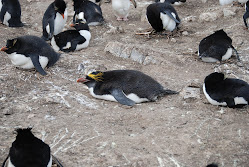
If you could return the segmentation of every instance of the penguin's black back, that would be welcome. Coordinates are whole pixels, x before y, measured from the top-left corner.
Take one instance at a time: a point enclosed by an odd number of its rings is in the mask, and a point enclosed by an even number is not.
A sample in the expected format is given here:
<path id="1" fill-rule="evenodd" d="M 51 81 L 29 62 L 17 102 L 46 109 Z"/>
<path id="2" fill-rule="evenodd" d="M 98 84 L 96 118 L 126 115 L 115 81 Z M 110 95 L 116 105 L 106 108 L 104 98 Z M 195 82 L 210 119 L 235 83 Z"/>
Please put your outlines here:
<path id="1" fill-rule="evenodd" d="M 40 37 L 27 35 L 28 36 L 23 36 L 16 38 L 17 40 L 15 45 L 11 48 L 5 52 L 9 54 L 15 52 L 19 54 L 23 54 L 23 55 L 27 56 L 27 54 L 39 54 L 40 56 L 44 56 L 48 58 L 49 60 L 48 64 L 47 66 L 49 67 L 55 64 L 58 59 L 59 59 L 60 55 L 61 54 L 56 53 L 49 44 L 48 44 L 42 39 Z"/>
<path id="2" fill-rule="evenodd" d="M 176 19 L 179 20 L 180 20 L 176 11 L 172 5 L 170 3 L 166 2 L 164 3 L 156 3 L 150 4 L 147 8 L 146 14 L 149 22 L 154 29 L 158 32 L 165 30 L 163 28 L 163 26 L 162 21 L 160 17 L 160 13 L 164 11 L 165 10 L 167 10 L 176 14 Z M 178 26 L 178 23 L 177 24 Z"/>
<path id="3" fill-rule="evenodd" d="M 15 167 L 47 167 L 48 164 L 50 159 L 50 147 L 32 134 L 31 129 L 18 129 L 17 131 L 18 133 L 16 137 L 16 140 L 12 143 L 12 147 L 10 149 L 9 156 L 11 161 Z"/>
<path id="4" fill-rule="evenodd" d="M 84 12 L 84 16 L 88 24 L 92 22 L 103 22 L 104 20 L 103 16 L 102 15 L 102 11 L 99 5 L 96 4 L 88 0 L 74 0 L 74 6 L 75 14 L 79 14 L 80 12 Z M 75 20 L 74 21 L 75 23 Z"/>
<path id="5" fill-rule="evenodd" d="M 236 97 L 243 97 L 248 103 L 249 101 L 249 87 L 248 83 L 244 81 L 239 79 L 229 78 L 224 79 L 224 74 L 215 72 L 207 76 L 204 81 L 205 85 L 206 91 L 211 98 L 219 102 L 227 102 L 227 103 L 231 100 L 232 100 Z M 231 107 L 235 107 L 237 106 L 233 106 Z"/>
<path id="6" fill-rule="evenodd" d="M 226 53 L 228 48 L 231 47 L 232 47 L 232 39 L 221 29 L 210 35 L 201 40 L 200 44 L 199 45 L 199 50 L 200 56 L 208 57 L 210 56 L 214 58 L 215 58 L 220 61 L 222 60 L 222 56 Z"/>
<path id="7" fill-rule="evenodd" d="M 159 84 L 159 83 L 149 76 L 141 72 L 133 70 L 113 70 L 115 71 L 110 71 L 104 72 L 103 77 L 103 82 L 97 82 L 95 88 L 95 93 L 98 94 L 109 94 L 109 90 L 114 89 L 122 89 L 125 94 L 135 93 L 137 95 L 142 98 L 147 98 L 151 100 L 154 97 L 161 94 L 163 95 L 164 94 L 164 90 L 163 86 Z"/>
<path id="8" fill-rule="evenodd" d="M 0 14 L 0 18 L 3 23 L 5 13 L 7 12 L 11 14 L 11 19 L 7 22 L 9 22 L 9 27 L 22 27 L 23 25 L 23 23 L 21 21 L 21 9 L 20 4 L 18 0 L 2 0 L 2 4 L 3 4 Z"/>
<path id="9" fill-rule="evenodd" d="M 46 30 L 46 26 L 48 25 L 50 19 L 53 19 L 54 20 L 56 16 L 56 12 L 54 7 L 54 3 L 56 2 L 54 2 L 50 4 L 46 10 L 44 14 L 42 22 L 43 30 L 43 37 L 44 39 L 48 39 L 48 34 Z"/>

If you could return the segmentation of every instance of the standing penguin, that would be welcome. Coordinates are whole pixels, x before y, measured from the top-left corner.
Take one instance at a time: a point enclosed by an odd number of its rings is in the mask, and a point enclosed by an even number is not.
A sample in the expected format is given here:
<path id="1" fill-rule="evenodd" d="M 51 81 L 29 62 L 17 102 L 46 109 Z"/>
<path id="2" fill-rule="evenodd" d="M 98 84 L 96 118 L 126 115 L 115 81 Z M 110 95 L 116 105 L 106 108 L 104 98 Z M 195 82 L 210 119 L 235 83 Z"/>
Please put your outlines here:
<path id="1" fill-rule="evenodd" d="M 3 51 L 7 53 L 9 58 L 10 58 L 12 63 L 17 67 L 24 69 L 30 69 L 34 68 L 42 75 L 46 75 L 46 71 L 45 73 L 44 69 L 46 66 L 50 67 L 56 63 L 60 56 L 60 55 L 53 50 L 49 44 L 48 44 L 42 39 L 38 37 L 34 36 L 23 36 L 9 40 L 7 40 L 7 43 L 5 47 L 1 48 L 1 51 Z"/>
<path id="2" fill-rule="evenodd" d="M 68 30 L 60 33 L 52 38 L 51 43 L 52 47 L 57 51 L 61 50 L 65 52 L 68 52 L 82 49 L 87 47 L 91 38 L 91 34 L 89 30 L 89 26 L 86 24 L 81 20 L 80 22 L 79 20 L 76 24 L 70 25 L 76 29 L 77 30 Z"/>
<path id="3" fill-rule="evenodd" d="M 10 27 L 22 27 L 24 25 L 21 21 L 21 9 L 20 4 L 18 0 L 0 0 L 0 18 L 3 24 L 4 24 Z"/>
<path id="4" fill-rule="evenodd" d="M 177 5 L 175 6 L 181 5 L 187 1 L 185 0 L 155 0 L 155 2 L 161 2 L 162 3 L 166 1 L 172 4 L 173 5 Z"/>
<path id="5" fill-rule="evenodd" d="M 200 44 L 199 45 L 199 49 L 198 54 L 201 59 L 205 62 L 213 62 L 225 60 L 229 59 L 232 55 L 232 51 L 234 50 L 236 54 L 238 60 L 240 60 L 238 54 L 236 50 L 232 45 L 232 39 L 225 33 L 223 29 L 221 29 L 210 35 L 201 40 Z"/>
<path id="6" fill-rule="evenodd" d="M 42 23 L 43 27 L 43 34 L 42 38 L 45 40 L 49 40 L 54 36 L 52 35 L 56 35 L 62 31 L 67 20 L 67 11 L 66 4 L 64 0 L 55 0 L 54 2 L 50 4 L 44 14 Z"/>
<path id="7" fill-rule="evenodd" d="M 53 160 L 58 167 L 63 167 L 61 163 L 51 154 L 51 151 L 49 145 L 48 145 L 41 140 L 34 136 L 31 131 L 31 127 L 26 129 L 17 129 L 17 134 L 16 139 L 12 144 L 11 149 L 10 147 L 9 153 L 7 157 L 2 165 L 2 167 L 52 167 Z"/>
<path id="8" fill-rule="evenodd" d="M 176 11 L 172 5 L 168 2 L 166 1 L 163 3 L 156 3 L 150 4 L 147 8 L 147 13 L 146 11 L 147 18 L 152 27 L 157 31 L 155 32 L 160 32 L 164 30 L 167 30 L 172 31 L 177 28 L 180 23 L 180 20 Z"/>
<path id="9" fill-rule="evenodd" d="M 73 19 L 73 23 L 75 24 L 76 20 L 82 20 L 88 24 L 90 26 L 102 25 L 104 21 L 104 19 L 102 15 L 102 11 L 100 7 L 96 4 L 88 0 L 73 0 L 74 4 L 74 11 L 75 11 Z"/>
<path id="10" fill-rule="evenodd" d="M 248 23 L 249 13 L 249 1 L 247 1 L 245 5 L 245 12 L 243 16 L 244 23 L 247 28 L 248 28 L 248 24 L 246 23 Z"/>
<path id="11" fill-rule="evenodd" d="M 132 2 L 135 8 L 136 8 L 137 4 L 136 6 L 136 1 L 134 0 L 112 0 L 112 6 L 114 13 L 117 18 L 117 20 L 121 20 L 126 21 L 128 20 L 127 16 L 128 17 L 130 5 L 130 1 Z"/>
<path id="12" fill-rule="evenodd" d="M 248 83 L 242 80 L 230 78 L 225 78 L 224 74 L 222 73 L 214 72 L 216 73 L 212 73 L 205 78 L 203 86 L 203 91 L 207 99 L 211 104 L 216 105 L 227 106 L 231 108 L 242 107 L 246 105 L 248 105 L 249 99 L 249 87 Z"/>
<path id="13" fill-rule="evenodd" d="M 176 94 L 177 92 L 168 89 L 164 89 L 159 83 L 149 76 L 141 72 L 133 70 L 116 70 L 112 71 L 100 72 L 101 71 L 94 72 L 86 76 L 86 78 L 81 78 L 76 81 L 81 82 L 85 84 L 88 88 L 92 96 L 96 98 L 112 101 L 117 101 L 124 105 L 132 106 L 136 103 L 139 103 L 149 101 L 156 101 L 160 97 L 170 94 Z"/>

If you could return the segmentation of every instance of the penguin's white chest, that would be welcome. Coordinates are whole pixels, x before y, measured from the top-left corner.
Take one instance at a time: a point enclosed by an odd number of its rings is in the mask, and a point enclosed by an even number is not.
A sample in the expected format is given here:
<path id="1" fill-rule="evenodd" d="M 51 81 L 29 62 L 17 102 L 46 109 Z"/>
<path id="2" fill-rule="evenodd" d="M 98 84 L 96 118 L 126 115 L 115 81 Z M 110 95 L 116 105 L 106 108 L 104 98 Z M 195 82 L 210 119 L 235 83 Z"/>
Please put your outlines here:
<path id="1" fill-rule="evenodd" d="M 32 61 L 30 57 L 26 57 L 26 56 L 21 54 L 17 54 L 16 52 L 13 53 L 8 55 L 8 56 L 11 60 L 12 63 L 17 67 L 19 67 L 25 69 L 30 69 L 34 68 L 34 66 Z M 48 62 L 48 58 L 43 56 L 39 56 L 39 61 L 43 69 L 44 68 L 47 66 Z"/>
<path id="2" fill-rule="evenodd" d="M 227 104 L 228 103 L 224 102 L 221 103 L 211 98 L 206 91 L 205 82 L 203 85 L 203 91 L 205 96 L 210 103 L 214 105 L 227 106 Z"/>
<path id="3" fill-rule="evenodd" d="M 4 16 L 3 24 L 7 25 L 8 26 L 9 26 L 9 22 L 8 22 L 11 18 L 11 14 L 8 12 L 6 12 Z"/>
<path id="4" fill-rule="evenodd" d="M 233 1 L 237 1 L 235 0 L 219 0 L 219 3 L 222 5 L 226 5 L 232 3 Z"/>
<path id="5" fill-rule="evenodd" d="M 91 33 L 89 31 L 85 30 L 80 30 L 79 32 L 81 36 L 83 36 L 86 40 L 84 43 L 80 44 L 79 43 L 76 47 L 76 50 L 78 50 L 88 47 L 91 37 Z"/>
<path id="6" fill-rule="evenodd" d="M 12 163 L 9 157 L 7 161 L 6 162 L 6 163 L 4 167 L 15 167 Z M 47 167 L 52 167 L 52 157 L 51 155 L 50 160 L 48 164 Z"/>
<path id="7" fill-rule="evenodd" d="M 226 60 L 230 58 L 232 55 L 232 48 L 228 48 L 227 53 L 226 51 L 225 55 L 222 56 L 222 60 Z"/>
<path id="8" fill-rule="evenodd" d="M 0 0 L 0 13 L 2 8 L 3 4 L 2 6 L 2 0 Z"/>
<path id="9" fill-rule="evenodd" d="M 77 19 L 82 20 L 84 20 L 82 21 L 87 22 L 84 16 L 84 12 L 81 12 L 75 16 L 77 21 Z"/>
<path id="10" fill-rule="evenodd" d="M 129 12 L 130 4 L 130 0 L 112 0 L 112 7 L 114 12 L 116 16 L 121 17 L 127 17 Z"/>
<path id="11" fill-rule="evenodd" d="M 66 8 L 64 14 L 64 20 L 61 14 L 57 12 L 56 15 L 54 23 L 54 35 L 56 35 L 60 33 L 60 31 L 61 33 L 67 20 L 67 15 L 68 17 L 67 10 Z"/>
<path id="12" fill-rule="evenodd" d="M 91 95 L 96 98 L 105 100 L 109 101 L 113 101 L 117 102 L 117 100 L 110 94 L 100 95 L 96 95 L 94 92 L 93 86 L 92 88 L 88 88 Z M 150 101 L 146 98 L 141 98 L 135 94 L 133 93 L 132 93 L 128 95 L 124 94 L 125 96 L 136 103 L 140 103 L 148 101 Z"/>
<path id="13" fill-rule="evenodd" d="M 173 31 L 176 27 L 176 22 L 172 19 L 166 14 L 162 13 L 160 13 L 160 17 L 162 21 L 163 27 L 165 30 Z M 174 14 L 173 12 L 171 13 L 174 18 L 176 18 L 175 12 Z"/>

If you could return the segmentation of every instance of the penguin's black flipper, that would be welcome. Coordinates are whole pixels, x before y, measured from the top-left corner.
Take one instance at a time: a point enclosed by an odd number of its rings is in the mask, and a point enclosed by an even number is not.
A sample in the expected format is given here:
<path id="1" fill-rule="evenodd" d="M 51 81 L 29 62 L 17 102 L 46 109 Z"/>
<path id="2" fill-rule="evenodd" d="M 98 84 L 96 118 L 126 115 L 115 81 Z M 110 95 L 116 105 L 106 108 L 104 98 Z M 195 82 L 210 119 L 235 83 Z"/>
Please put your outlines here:
<path id="1" fill-rule="evenodd" d="M 175 94 L 179 94 L 179 92 L 168 89 L 164 89 L 164 94 L 166 95 Z"/>
<path id="2" fill-rule="evenodd" d="M 4 16 L 7 10 L 6 7 L 2 7 L 0 14 L 0 18 L 3 23 L 4 17 Z"/>
<path id="3" fill-rule="evenodd" d="M 9 154 L 4 161 L 2 165 L 2 167 L 7 167 L 8 165 L 7 161 L 9 157 Z"/>
<path id="4" fill-rule="evenodd" d="M 63 166 L 59 160 L 53 155 L 51 153 L 52 157 L 52 163 L 57 165 L 57 167 L 63 167 Z"/>
<path id="5" fill-rule="evenodd" d="M 161 12 L 165 14 L 166 14 L 177 23 L 180 24 L 180 21 L 179 21 L 173 16 L 169 10 L 165 10 Z"/>
<path id="6" fill-rule="evenodd" d="M 240 62 L 240 58 L 236 49 L 231 45 L 231 47 L 234 51 L 236 55 L 237 60 Z"/>
<path id="7" fill-rule="evenodd" d="M 243 16 L 244 23 L 247 28 L 248 28 L 247 21 L 246 21 L 248 17 L 249 19 L 249 12 L 246 12 Z"/>
<path id="8" fill-rule="evenodd" d="M 135 105 L 135 102 L 126 97 L 121 89 L 112 89 L 110 92 L 116 100 L 120 103 L 124 105 L 132 106 Z"/>
<path id="9" fill-rule="evenodd" d="M 47 74 L 41 66 L 41 65 L 39 61 L 39 55 L 35 54 L 29 54 L 28 56 L 30 57 L 34 66 L 39 73 L 44 76 L 45 75 Z"/>

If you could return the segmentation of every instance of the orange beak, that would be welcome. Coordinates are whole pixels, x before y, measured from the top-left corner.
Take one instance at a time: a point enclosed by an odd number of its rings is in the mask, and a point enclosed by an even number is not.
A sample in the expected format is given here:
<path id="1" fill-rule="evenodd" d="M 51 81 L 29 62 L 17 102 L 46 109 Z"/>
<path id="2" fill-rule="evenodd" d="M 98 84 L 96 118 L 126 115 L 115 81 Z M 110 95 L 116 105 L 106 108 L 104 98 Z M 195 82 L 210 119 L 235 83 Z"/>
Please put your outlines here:
<path id="1" fill-rule="evenodd" d="M 74 24 L 70 24 L 70 27 L 74 27 L 76 25 Z"/>
<path id="2" fill-rule="evenodd" d="M 84 78 L 80 78 L 76 81 L 79 82 L 84 82 L 82 83 L 89 81 L 88 79 Z"/>
<path id="3" fill-rule="evenodd" d="M 0 51 L 5 51 L 9 49 L 5 46 L 6 47 L 2 47 Z"/>
<path id="4" fill-rule="evenodd" d="M 64 14 L 61 14 L 63 18 L 64 20 Z"/>

